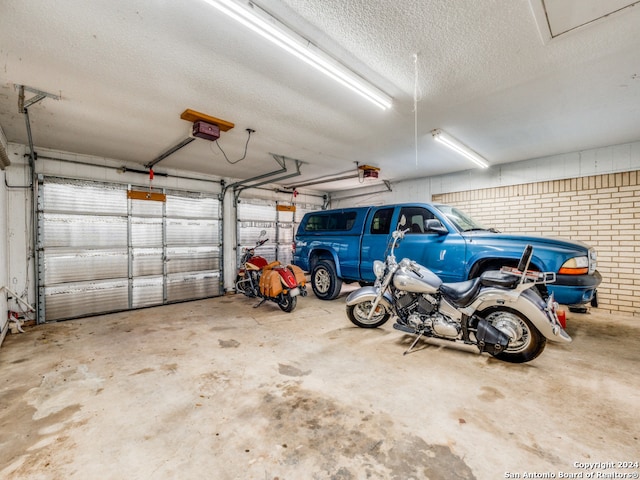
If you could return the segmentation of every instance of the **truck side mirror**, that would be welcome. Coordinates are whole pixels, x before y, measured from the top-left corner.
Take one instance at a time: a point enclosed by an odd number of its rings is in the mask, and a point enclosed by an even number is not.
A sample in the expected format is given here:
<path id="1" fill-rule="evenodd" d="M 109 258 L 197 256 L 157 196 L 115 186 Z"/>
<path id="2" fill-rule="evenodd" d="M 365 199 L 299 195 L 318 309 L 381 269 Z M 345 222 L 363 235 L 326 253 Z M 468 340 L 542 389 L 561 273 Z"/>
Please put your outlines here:
<path id="1" fill-rule="evenodd" d="M 440 221 L 436 219 L 428 219 L 425 224 L 425 228 L 428 233 L 436 233 L 439 235 L 443 235 L 448 234 L 448 231 Z"/>

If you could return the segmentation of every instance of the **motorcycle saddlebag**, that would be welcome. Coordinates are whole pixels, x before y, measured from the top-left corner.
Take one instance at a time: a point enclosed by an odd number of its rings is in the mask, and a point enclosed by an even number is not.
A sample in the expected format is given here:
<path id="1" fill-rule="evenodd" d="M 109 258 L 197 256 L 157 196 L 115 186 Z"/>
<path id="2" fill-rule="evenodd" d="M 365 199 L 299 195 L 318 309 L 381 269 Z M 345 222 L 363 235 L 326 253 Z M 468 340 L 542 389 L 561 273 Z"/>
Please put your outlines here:
<path id="1" fill-rule="evenodd" d="M 497 354 L 505 350 L 508 345 L 510 339 L 508 335 L 494 327 L 494 326 L 484 319 L 479 319 L 478 322 L 476 335 L 477 341 L 477 345 L 481 352 L 486 352 L 492 355 Z"/>
<path id="2" fill-rule="evenodd" d="M 282 293 L 283 289 L 282 283 L 278 272 L 271 269 L 267 269 L 263 271 L 260 279 L 259 286 L 261 292 L 264 296 L 269 297 L 275 297 Z"/>
<path id="3" fill-rule="evenodd" d="M 299 267 L 295 265 L 291 264 L 287 265 L 287 267 L 292 271 L 296 279 L 297 284 L 300 286 L 305 286 L 306 282 L 306 277 L 303 270 Z"/>

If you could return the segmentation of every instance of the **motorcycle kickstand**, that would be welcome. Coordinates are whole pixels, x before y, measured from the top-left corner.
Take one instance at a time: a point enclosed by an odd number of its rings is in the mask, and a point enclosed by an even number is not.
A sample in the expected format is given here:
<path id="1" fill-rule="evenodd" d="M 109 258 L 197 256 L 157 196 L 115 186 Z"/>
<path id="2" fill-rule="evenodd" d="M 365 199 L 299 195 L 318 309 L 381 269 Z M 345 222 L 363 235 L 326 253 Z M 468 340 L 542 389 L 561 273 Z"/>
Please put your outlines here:
<path id="1" fill-rule="evenodd" d="M 257 308 L 267 301 L 266 297 L 265 299 L 264 297 L 259 303 L 253 306 L 253 308 Z"/>
<path id="2" fill-rule="evenodd" d="M 411 345 L 403 354 L 403 356 L 406 355 L 411 352 L 414 347 L 417 343 L 424 333 L 424 331 L 423 329 L 415 339 Z"/>

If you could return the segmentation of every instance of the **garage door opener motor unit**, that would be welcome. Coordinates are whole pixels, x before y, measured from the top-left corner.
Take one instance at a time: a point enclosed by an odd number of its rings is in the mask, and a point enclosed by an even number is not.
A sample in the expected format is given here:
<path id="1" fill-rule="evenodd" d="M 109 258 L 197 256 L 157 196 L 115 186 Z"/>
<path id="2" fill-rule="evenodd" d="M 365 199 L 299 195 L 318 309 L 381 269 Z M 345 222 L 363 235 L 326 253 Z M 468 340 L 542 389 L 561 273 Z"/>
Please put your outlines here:
<path id="1" fill-rule="evenodd" d="M 207 140 L 214 141 L 218 139 L 220 135 L 220 129 L 218 125 L 213 124 L 200 120 L 193 123 L 192 132 L 194 137 L 202 138 Z"/>

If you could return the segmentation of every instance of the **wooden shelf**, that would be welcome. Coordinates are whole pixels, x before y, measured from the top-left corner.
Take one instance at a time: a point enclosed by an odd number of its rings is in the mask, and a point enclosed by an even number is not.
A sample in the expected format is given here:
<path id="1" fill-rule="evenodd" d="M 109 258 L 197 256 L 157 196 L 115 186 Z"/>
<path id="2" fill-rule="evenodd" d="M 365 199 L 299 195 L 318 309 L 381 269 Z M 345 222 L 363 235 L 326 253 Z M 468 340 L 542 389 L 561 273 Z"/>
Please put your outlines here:
<path id="1" fill-rule="evenodd" d="M 233 123 L 204 114 L 190 109 L 186 109 L 180 116 L 181 119 L 186 120 L 191 122 L 195 122 L 200 120 L 208 123 L 217 125 L 221 131 L 227 131 L 235 127 L 234 123 Z"/>

